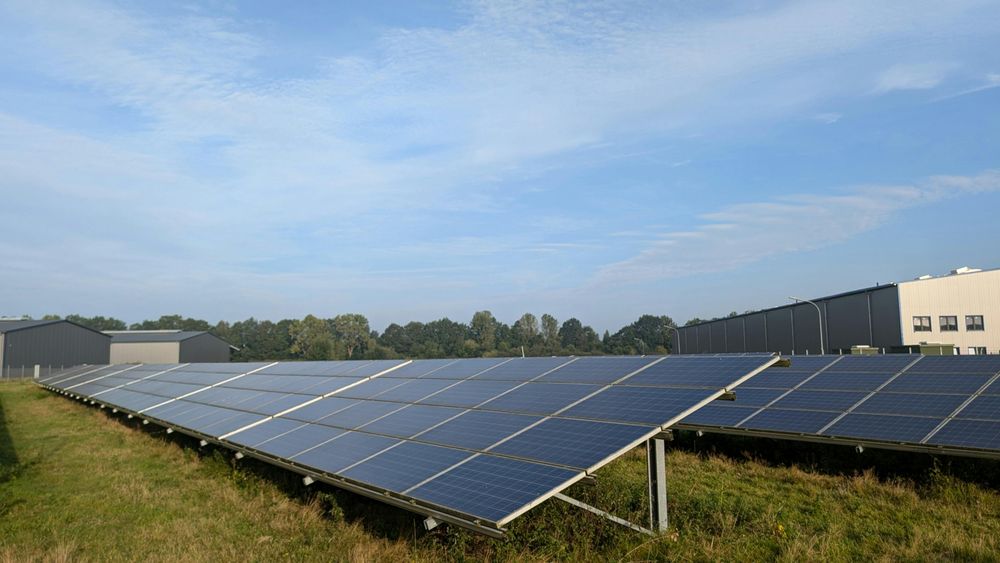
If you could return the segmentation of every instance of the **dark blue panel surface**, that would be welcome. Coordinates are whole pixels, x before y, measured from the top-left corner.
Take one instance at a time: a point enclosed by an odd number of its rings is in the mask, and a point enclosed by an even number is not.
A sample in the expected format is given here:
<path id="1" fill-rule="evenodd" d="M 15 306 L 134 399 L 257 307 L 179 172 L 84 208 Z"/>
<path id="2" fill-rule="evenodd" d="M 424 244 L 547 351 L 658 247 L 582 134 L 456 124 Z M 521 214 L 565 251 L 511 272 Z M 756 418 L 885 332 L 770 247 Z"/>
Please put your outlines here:
<path id="1" fill-rule="evenodd" d="M 921 359 L 918 363 L 908 370 L 908 373 L 956 373 L 990 375 L 1000 373 L 1000 356 L 994 355 L 986 355 L 984 356 L 927 356 Z"/>
<path id="2" fill-rule="evenodd" d="M 670 356 L 623 381 L 624 385 L 698 387 L 718 389 L 731 386 L 741 378 L 765 365 L 772 358 L 765 356 L 738 356 L 708 357 Z"/>
<path id="3" fill-rule="evenodd" d="M 397 378 L 420 378 L 456 361 L 455 359 L 432 359 L 430 360 L 414 360 L 410 363 L 391 371 L 380 377 Z"/>
<path id="4" fill-rule="evenodd" d="M 352 377 L 374 377 L 403 363 L 403 360 L 375 360 L 362 365 L 357 369 L 351 371 L 346 374 Z"/>
<path id="5" fill-rule="evenodd" d="M 421 486 L 407 493 L 415 498 L 450 508 L 486 521 L 498 523 L 540 497 L 562 486 L 582 473 L 577 471 L 504 458 L 480 455 Z"/>
<path id="6" fill-rule="evenodd" d="M 986 395 L 1000 395 L 1000 379 L 997 379 L 990 384 L 981 394 Z"/>
<path id="7" fill-rule="evenodd" d="M 758 410 L 756 407 L 747 407 L 727 406 L 720 403 L 724 402 L 716 401 L 696 411 L 682 420 L 681 424 L 689 424 L 724 427 L 729 426 L 735 426 L 740 422 Z"/>
<path id="8" fill-rule="evenodd" d="M 427 396 L 459 383 L 458 381 L 441 379 L 415 379 L 413 380 L 403 380 L 400 385 L 375 395 L 378 400 L 405 402 L 415 402 Z"/>
<path id="9" fill-rule="evenodd" d="M 724 401 L 728 405 L 758 407 L 765 406 L 776 399 L 788 391 L 781 389 L 745 388 L 741 386 L 733 389 L 736 399 L 733 401 Z"/>
<path id="10" fill-rule="evenodd" d="M 873 391 L 890 379 L 895 373 L 840 372 L 831 370 L 819 374 L 803 384 L 800 388 L 806 390 L 818 390 L 860 391 L 869 392 Z"/>
<path id="11" fill-rule="evenodd" d="M 895 379 L 883 388 L 884 391 L 901 392 L 943 393 L 968 394 L 974 393 L 991 378 L 987 375 L 979 375 L 936 373 L 912 373 L 906 372 Z"/>
<path id="12" fill-rule="evenodd" d="M 308 424 L 299 428 L 257 444 L 254 448 L 263 452 L 282 458 L 289 458 L 299 453 L 346 433 L 343 430 L 315 424 Z"/>
<path id="13" fill-rule="evenodd" d="M 284 361 L 254 373 L 270 375 L 274 374 L 281 375 L 302 375 L 325 376 L 344 376 L 358 369 L 364 362 L 338 361 L 310 361 L 306 362 Z"/>
<path id="14" fill-rule="evenodd" d="M 204 386 L 214 385 L 233 377 L 232 374 L 216 374 L 196 372 L 192 372 L 184 370 L 176 370 L 149 377 L 149 381 L 165 381 L 190 384 Z"/>
<path id="15" fill-rule="evenodd" d="M 799 372 L 814 373 L 833 364 L 836 361 L 843 359 L 843 356 L 835 356 L 831 355 L 819 356 L 802 356 L 797 355 L 793 356 L 783 356 L 782 359 L 789 361 L 790 365 L 786 368 L 774 368 L 777 369 L 783 369 L 790 372 Z"/>
<path id="16" fill-rule="evenodd" d="M 518 431 L 542 419 L 536 416 L 501 413 L 485 411 L 468 411 L 455 419 L 445 423 L 421 435 L 418 439 L 432 442 L 464 448 L 480 450 L 488 447 Z"/>
<path id="17" fill-rule="evenodd" d="M 581 357 L 571 363 L 565 365 L 539 379 L 542 382 L 556 382 L 610 384 L 657 360 L 659 358 L 649 357 L 626 356 L 628 357 Z"/>
<path id="18" fill-rule="evenodd" d="M 406 380 L 381 378 L 369 380 L 337 393 L 336 396 L 341 397 L 364 399 L 371 398 L 388 390 L 403 384 Z"/>
<path id="19" fill-rule="evenodd" d="M 739 427 L 756 430 L 778 431 L 811 434 L 817 432 L 837 417 L 840 413 L 832 412 L 793 410 L 767 409 L 754 416 Z"/>
<path id="20" fill-rule="evenodd" d="M 665 424 L 673 418 L 692 408 L 700 401 L 704 400 L 717 391 L 711 390 L 668 388 L 612 386 L 564 412 L 561 416 L 584 418 L 599 420 L 642 423 L 658 426 Z M 490 408 L 491 403 L 484 407 Z"/>
<path id="21" fill-rule="evenodd" d="M 212 423 L 201 424 L 199 423 L 197 428 L 192 428 L 204 434 L 215 437 L 219 437 L 258 422 L 267 418 L 259 414 L 237 412 Z"/>
<path id="22" fill-rule="evenodd" d="M 132 391 L 137 392 L 153 394 L 169 398 L 176 398 L 205 388 L 207 386 L 201 385 L 194 385 L 168 382 L 149 379 L 150 380 L 139 381 L 129 386 Z"/>
<path id="23" fill-rule="evenodd" d="M 404 442 L 342 472 L 343 476 L 385 489 L 400 493 L 443 471 L 475 454 L 459 450 L 411 442 Z"/>
<path id="24" fill-rule="evenodd" d="M 349 429 L 353 429 L 400 409 L 407 405 L 399 403 L 372 401 L 363 401 L 318 420 L 316 423 Z"/>
<path id="25" fill-rule="evenodd" d="M 279 418 L 275 418 L 253 427 L 242 431 L 227 438 L 228 441 L 244 446 L 251 447 L 301 427 L 305 424 L 303 422 Z"/>
<path id="26" fill-rule="evenodd" d="M 246 373 L 260 368 L 269 364 L 271 362 L 246 362 L 244 363 L 234 362 L 232 363 L 191 363 L 182 368 L 186 371 L 210 373 L 225 373 L 235 375 Z"/>
<path id="27" fill-rule="evenodd" d="M 588 470 L 618 451 L 631 446 L 657 428 L 646 426 L 638 426 L 578 420 L 556 419 L 548 419 L 535 426 L 494 447 L 489 451 L 518 457 Z"/>
<path id="28" fill-rule="evenodd" d="M 291 457 L 293 461 L 297 462 L 327 473 L 336 473 L 401 441 L 392 438 L 356 432 L 348 432 L 332 441 Z"/>
<path id="29" fill-rule="evenodd" d="M 967 418 L 982 419 L 1000 421 L 1000 396 L 990 395 L 983 395 L 976 398 L 956 415 L 957 418 Z"/>
<path id="30" fill-rule="evenodd" d="M 560 356 L 551 358 L 515 358 L 498 365 L 475 376 L 476 380 L 500 380 L 525 381 L 535 378 L 568 362 L 572 359 Z"/>
<path id="31" fill-rule="evenodd" d="M 383 417 L 362 427 L 366 432 L 370 432 L 400 437 L 409 438 L 463 412 L 462 409 L 435 406 L 415 405 L 410 405 L 396 412 Z"/>
<path id="32" fill-rule="evenodd" d="M 847 415 L 825 431 L 824 435 L 848 438 L 855 438 L 901 442 L 917 443 L 941 423 L 942 418 L 933 418 L 863 414 L 852 414 Z"/>
<path id="33" fill-rule="evenodd" d="M 988 421 L 953 419 L 947 423 L 933 436 L 926 443 L 935 445 L 1000 450 L 1000 424 L 992 421 Z"/>
<path id="34" fill-rule="evenodd" d="M 141 393 L 137 393 L 123 388 L 109 391 L 100 396 L 101 401 L 130 411 L 137 412 L 161 403 L 165 401 L 163 397 Z"/>
<path id="35" fill-rule="evenodd" d="M 296 407 L 312 399 L 313 398 L 306 395 L 292 394 L 285 394 L 277 396 L 259 397 L 239 404 L 236 408 L 243 410 L 270 415 L 274 415 Z"/>
<path id="36" fill-rule="evenodd" d="M 473 407 L 485 402 L 522 384 L 511 381 L 485 381 L 469 380 L 460 382 L 456 385 L 422 399 L 419 403 L 448 406 L 465 407 Z"/>
<path id="37" fill-rule="evenodd" d="M 528 383 L 482 405 L 484 409 L 533 414 L 552 414 L 601 388 L 597 385 Z"/>
<path id="38" fill-rule="evenodd" d="M 788 409 L 798 409 L 823 410 L 843 412 L 868 395 L 862 392 L 820 391 L 794 390 L 772 405 L 773 408 Z"/>
<path id="39" fill-rule="evenodd" d="M 802 383 L 803 381 L 812 376 L 812 372 L 798 372 L 786 371 L 785 368 L 770 368 L 754 376 L 739 386 L 741 388 L 759 388 L 790 389 Z"/>
<path id="40" fill-rule="evenodd" d="M 944 417 L 948 416 L 969 397 L 965 395 L 925 394 L 891 393 L 881 392 L 874 395 L 856 407 L 853 412 L 875 414 L 891 414 L 921 416 Z"/>
<path id="41" fill-rule="evenodd" d="M 847 355 L 842 357 L 831 369 L 842 372 L 889 372 L 896 373 L 904 369 L 910 364 L 918 359 L 921 356 L 900 354 L 896 355 L 877 355 L 873 356 L 855 355 Z"/>
<path id="42" fill-rule="evenodd" d="M 457 360 L 430 373 L 424 376 L 430 378 L 459 379 L 466 379 L 474 376 L 490 368 L 510 360 L 509 358 L 475 358 L 471 359 L 463 359 Z"/>
<path id="43" fill-rule="evenodd" d="M 336 397 L 327 397 L 283 415 L 283 417 L 308 422 L 314 422 L 320 419 L 340 411 L 346 408 L 359 403 L 359 400 Z"/>

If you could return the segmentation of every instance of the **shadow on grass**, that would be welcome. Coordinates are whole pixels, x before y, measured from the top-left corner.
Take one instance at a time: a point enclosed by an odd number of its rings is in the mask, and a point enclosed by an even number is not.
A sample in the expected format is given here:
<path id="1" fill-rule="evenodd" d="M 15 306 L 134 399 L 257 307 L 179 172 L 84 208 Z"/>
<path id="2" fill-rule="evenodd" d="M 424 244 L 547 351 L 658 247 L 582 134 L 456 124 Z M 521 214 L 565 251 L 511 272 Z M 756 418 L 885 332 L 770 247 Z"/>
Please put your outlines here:
<path id="1" fill-rule="evenodd" d="M 17 474 L 20 467 L 20 463 L 9 431 L 7 418 L 5 414 L 3 397 L 0 395 L 0 485 L 14 478 Z"/>
<path id="2" fill-rule="evenodd" d="M 903 478 L 911 480 L 920 485 L 930 484 L 942 474 L 995 489 L 1000 489 L 1000 462 L 994 460 L 916 452 L 875 449 L 866 449 L 860 453 L 850 446 L 708 433 L 699 437 L 692 431 L 674 431 L 675 439 L 671 444 L 673 448 L 702 455 L 717 454 L 737 461 L 754 462 L 776 467 L 797 466 L 828 475 L 852 475 L 867 471 L 882 479 Z"/>
<path id="3" fill-rule="evenodd" d="M 120 413 L 114 414 L 107 410 L 102 410 L 105 415 L 136 430 L 141 431 L 153 438 L 193 453 L 205 463 L 207 469 L 245 489 L 252 489 L 258 486 L 254 478 L 276 485 L 283 494 L 304 504 L 317 502 L 328 519 L 358 524 L 370 534 L 389 540 L 402 540 L 411 541 L 430 534 L 423 529 L 422 517 L 351 492 L 320 482 L 305 486 L 302 475 L 249 457 L 237 460 L 233 450 L 212 445 L 200 447 L 198 439 L 176 432 L 168 434 L 164 428 L 155 424 L 144 425 L 139 418 L 128 419 Z"/>

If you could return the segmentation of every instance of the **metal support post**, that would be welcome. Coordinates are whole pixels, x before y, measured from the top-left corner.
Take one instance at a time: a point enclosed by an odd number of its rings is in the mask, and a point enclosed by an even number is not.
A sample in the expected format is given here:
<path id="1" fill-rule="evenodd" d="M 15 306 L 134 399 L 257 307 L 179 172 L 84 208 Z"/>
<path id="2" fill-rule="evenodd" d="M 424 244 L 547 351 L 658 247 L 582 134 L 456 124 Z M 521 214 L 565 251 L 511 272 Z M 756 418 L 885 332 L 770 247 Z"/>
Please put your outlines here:
<path id="1" fill-rule="evenodd" d="M 665 440 L 658 438 L 652 438 L 647 441 L 647 455 L 650 510 L 650 528 L 654 531 L 662 533 L 666 531 L 668 526 L 668 510 L 665 465 Z"/>

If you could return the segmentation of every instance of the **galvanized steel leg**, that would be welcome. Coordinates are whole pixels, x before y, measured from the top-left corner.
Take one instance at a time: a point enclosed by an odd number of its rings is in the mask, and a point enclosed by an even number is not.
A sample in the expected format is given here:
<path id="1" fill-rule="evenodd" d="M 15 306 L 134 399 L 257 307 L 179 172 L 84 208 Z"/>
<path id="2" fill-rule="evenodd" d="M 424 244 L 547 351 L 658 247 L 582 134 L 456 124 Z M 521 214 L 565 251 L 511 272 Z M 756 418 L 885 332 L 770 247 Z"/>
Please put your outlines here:
<path id="1" fill-rule="evenodd" d="M 647 441 L 647 454 L 650 509 L 650 528 L 657 532 L 663 532 L 667 530 L 668 524 L 668 510 L 665 465 L 665 440 L 658 438 L 652 438 Z"/>

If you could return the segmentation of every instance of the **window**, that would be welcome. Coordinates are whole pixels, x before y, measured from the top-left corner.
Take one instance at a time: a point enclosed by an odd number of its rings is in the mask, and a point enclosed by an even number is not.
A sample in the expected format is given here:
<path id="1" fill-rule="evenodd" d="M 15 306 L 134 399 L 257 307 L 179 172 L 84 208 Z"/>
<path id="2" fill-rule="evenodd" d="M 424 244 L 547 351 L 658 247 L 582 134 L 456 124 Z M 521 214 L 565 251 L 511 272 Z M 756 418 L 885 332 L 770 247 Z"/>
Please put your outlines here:
<path id="1" fill-rule="evenodd" d="M 966 330 L 971 331 L 984 331 L 984 317 L 981 315 L 966 315 L 965 319 L 966 325 Z"/>
<path id="2" fill-rule="evenodd" d="M 932 332 L 931 323 L 931 316 L 913 316 L 913 328 L 914 332 Z"/>
<path id="3" fill-rule="evenodd" d="M 939 316 L 940 325 L 940 329 L 942 332 L 951 331 L 958 331 L 957 316 Z"/>
<path id="4" fill-rule="evenodd" d="M 968 347 L 968 355 L 986 355 L 986 347 Z"/>

